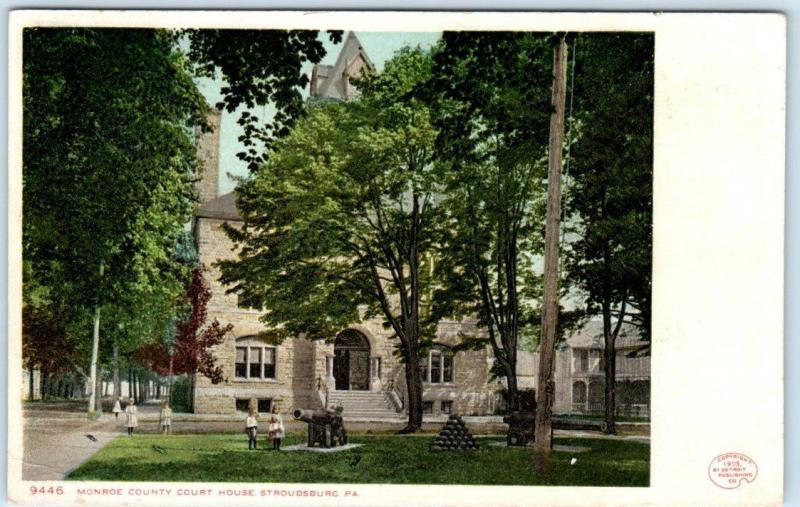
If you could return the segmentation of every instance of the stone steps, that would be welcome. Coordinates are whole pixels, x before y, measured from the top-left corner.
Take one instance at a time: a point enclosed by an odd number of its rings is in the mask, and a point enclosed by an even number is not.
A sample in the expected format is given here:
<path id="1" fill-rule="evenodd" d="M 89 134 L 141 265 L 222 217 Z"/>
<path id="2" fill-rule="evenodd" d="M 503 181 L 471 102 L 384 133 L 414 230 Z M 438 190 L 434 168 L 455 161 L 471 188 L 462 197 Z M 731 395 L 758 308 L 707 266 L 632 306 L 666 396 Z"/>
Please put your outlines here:
<path id="1" fill-rule="evenodd" d="M 402 414 L 395 410 L 388 393 L 383 391 L 334 391 L 329 394 L 329 407 L 340 406 L 343 408 L 343 416 L 347 418 L 396 418 Z"/>

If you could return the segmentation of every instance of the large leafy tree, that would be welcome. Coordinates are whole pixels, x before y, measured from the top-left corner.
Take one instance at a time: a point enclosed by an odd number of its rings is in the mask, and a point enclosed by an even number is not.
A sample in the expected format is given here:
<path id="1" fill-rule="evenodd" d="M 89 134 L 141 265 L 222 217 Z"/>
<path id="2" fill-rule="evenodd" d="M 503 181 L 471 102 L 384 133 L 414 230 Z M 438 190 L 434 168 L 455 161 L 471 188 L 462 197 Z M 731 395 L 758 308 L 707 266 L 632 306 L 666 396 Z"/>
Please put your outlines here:
<path id="1" fill-rule="evenodd" d="M 439 129 L 437 150 L 444 166 L 447 186 L 442 202 L 442 236 L 438 242 L 437 270 L 441 283 L 436 293 L 434 318 L 455 314 L 477 315 L 485 337 L 467 337 L 464 346 L 481 347 L 491 345 L 495 359 L 495 372 L 506 379 L 509 409 L 518 410 L 516 366 L 521 333 L 533 334 L 537 321 L 541 282 L 535 271 L 535 259 L 542 249 L 543 189 L 547 152 L 551 66 L 547 35 L 521 32 L 446 32 L 434 57 L 437 71 L 428 87 L 438 108 L 435 122 Z"/>
<path id="2" fill-rule="evenodd" d="M 614 420 L 616 384 L 616 340 L 625 322 L 637 327 L 644 338 L 649 340 L 652 251 L 652 157 L 654 44 L 652 34 L 609 34 L 584 34 L 577 39 L 577 61 L 575 69 L 575 120 L 580 132 L 573 147 L 567 186 L 566 207 L 570 215 L 568 222 L 575 239 L 570 245 L 566 266 L 569 279 L 585 296 L 585 312 L 591 316 L 601 316 L 603 324 L 605 371 L 605 417 L 609 433 L 615 432 Z"/>
<path id="3" fill-rule="evenodd" d="M 306 117 L 298 121 L 289 135 L 278 141 L 266 164 L 239 185 L 237 204 L 245 220 L 243 227 L 227 229 L 241 251 L 239 260 L 221 262 L 222 280 L 253 306 L 266 309 L 262 319 L 271 330 L 265 334 L 277 341 L 292 337 L 332 339 L 341 329 L 364 318 L 380 317 L 396 337 L 398 351 L 405 364 L 409 420 L 405 431 L 418 431 L 422 418 L 422 383 L 419 370 L 420 353 L 429 342 L 434 328 L 423 326 L 424 298 L 429 282 L 421 265 L 431 247 L 431 229 L 437 178 L 433 164 L 435 132 L 431 124 L 429 109 L 412 95 L 417 84 L 431 76 L 431 58 L 420 50 L 404 50 L 387 63 L 383 73 L 366 77 L 357 82 L 362 96 L 356 101 L 311 107 Z"/>
<path id="4" fill-rule="evenodd" d="M 209 322 L 207 318 L 207 306 L 211 296 L 211 291 L 204 277 L 205 268 L 197 265 L 192 271 L 184 293 L 177 304 L 183 310 L 173 326 L 168 327 L 167 331 L 175 334 L 167 340 L 155 340 L 136 351 L 136 357 L 161 375 L 189 374 L 191 384 L 190 395 L 193 397 L 196 375 L 200 373 L 216 384 L 223 380 L 222 370 L 212 353 L 212 349 L 223 342 L 226 334 L 232 330 L 233 324 L 222 326 L 216 318 Z M 193 409 L 193 398 L 190 403 L 190 408 Z"/>
<path id="5" fill-rule="evenodd" d="M 89 311 L 93 317 L 92 355 L 89 374 L 95 386 L 100 345 L 100 317 L 102 309 L 121 303 L 125 294 L 176 285 L 176 272 L 171 253 L 176 238 L 191 214 L 196 160 L 190 129 L 204 124 L 205 101 L 195 87 L 183 57 L 176 50 L 175 35 L 160 30 L 35 28 L 24 31 L 23 79 L 24 121 L 23 172 L 24 254 L 31 267 L 30 277 L 50 288 L 54 300 L 64 301 L 78 313 Z M 96 389 L 91 390 L 89 411 L 94 411 L 97 400 Z"/>
<path id="6" fill-rule="evenodd" d="M 285 135 L 293 123 L 304 111 L 304 100 L 301 92 L 308 83 L 308 76 L 301 71 L 305 62 L 318 63 L 325 56 L 326 52 L 316 30 L 216 30 L 198 29 L 184 31 L 189 41 L 188 57 L 193 63 L 196 74 L 212 77 L 221 77 L 224 83 L 220 89 L 223 99 L 216 106 L 232 113 L 245 106 L 237 121 L 244 128 L 239 140 L 245 149 L 236 155 L 248 164 L 249 170 L 254 171 L 264 162 L 275 138 Z M 250 109 L 268 104 L 276 108 L 273 118 L 261 118 L 251 113 Z M 333 43 L 341 42 L 342 31 L 328 31 L 328 37 Z"/>

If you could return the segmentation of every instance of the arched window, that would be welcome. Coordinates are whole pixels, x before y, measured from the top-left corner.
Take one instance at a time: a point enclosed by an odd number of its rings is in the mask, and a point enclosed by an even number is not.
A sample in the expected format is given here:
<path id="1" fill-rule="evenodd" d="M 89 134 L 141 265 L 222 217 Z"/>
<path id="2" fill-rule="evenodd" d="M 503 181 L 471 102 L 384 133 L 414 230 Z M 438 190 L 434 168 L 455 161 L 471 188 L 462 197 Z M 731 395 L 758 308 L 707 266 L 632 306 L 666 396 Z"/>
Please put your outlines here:
<path id="1" fill-rule="evenodd" d="M 578 381 L 573 384 L 573 390 L 572 399 L 573 403 L 580 404 L 585 404 L 587 395 L 586 384 L 582 381 Z"/>
<path id="2" fill-rule="evenodd" d="M 444 384 L 453 383 L 454 376 L 453 359 L 453 352 L 449 347 L 437 344 L 432 347 L 427 355 L 420 360 L 420 369 L 423 382 L 427 382 L 433 384 Z"/>
<path id="3" fill-rule="evenodd" d="M 255 336 L 246 336 L 236 340 L 235 361 L 235 378 L 238 380 L 264 380 L 275 379 L 276 371 L 276 347 L 267 344 L 262 340 Z"/>

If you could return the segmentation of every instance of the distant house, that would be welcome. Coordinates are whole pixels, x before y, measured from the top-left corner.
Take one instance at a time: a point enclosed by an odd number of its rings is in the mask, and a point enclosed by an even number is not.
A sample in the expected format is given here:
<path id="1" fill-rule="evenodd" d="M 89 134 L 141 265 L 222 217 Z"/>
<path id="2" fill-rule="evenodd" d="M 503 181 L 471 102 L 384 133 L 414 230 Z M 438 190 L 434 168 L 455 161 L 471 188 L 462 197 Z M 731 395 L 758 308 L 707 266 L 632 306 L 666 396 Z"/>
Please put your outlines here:
<path id="1" fill-rule="evenodd" d="M 564 414 L 583 414 L 598 415 L 604 413 L 605 363 L 603 356 L 604 346 L 602 323 L 599 319 L 590 321 L 566 337 L 562 344 L 557 345 L 556 355 L 554 412 Z M 623 326 L 616 342 L 616 414 L 640 417 L 650 417 L 650 356 L 636 354 L 647 344 L 642 341 L 638 330 L 632 326 Z M 538 366 L 538 353 L 519 352 L 517 370 L 520 387 L 535 389 Z"/>

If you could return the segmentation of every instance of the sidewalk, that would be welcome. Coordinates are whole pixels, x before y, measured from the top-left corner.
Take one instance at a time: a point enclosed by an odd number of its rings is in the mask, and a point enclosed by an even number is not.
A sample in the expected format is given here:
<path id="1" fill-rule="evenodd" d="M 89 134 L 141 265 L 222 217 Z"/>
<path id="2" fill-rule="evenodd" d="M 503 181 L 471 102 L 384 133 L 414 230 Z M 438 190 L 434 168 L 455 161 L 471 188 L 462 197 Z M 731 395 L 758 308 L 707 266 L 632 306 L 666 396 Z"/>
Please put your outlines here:
<path id="1" fill-rule="evenodd" d="M 62 402 L 26 404 L 23 411 L 23 480 L 61 480 L 71 471 L 87 460 L 115 437 L 125 434 L 123 417 L 116 421 L 112 414 L 105 413 L 96 420 L 89 420 L 85 412 L 85 402 L 66 401 Z M 157 409 L 146 404 L 139 409 L 146 413 Z M 90 439 L 87 435 L 92 435 L 96 440 Z"/>
<path id="2" fill-rule="evenodd" d="M 120 433 L 114 430 L 113 417 L 106 415 L 95 421 L 88 420 L 85 415 L 81 419 L 77 416 L 67 417 L 58 413 L 59 417 L 49 418 L 37 416 L 25 418 L 24 437 L 23 480 L 62 480 L 66 474 L 87 460 Z M 85 435 L 92 435 L 97 441 L 93 441 Z"/>

